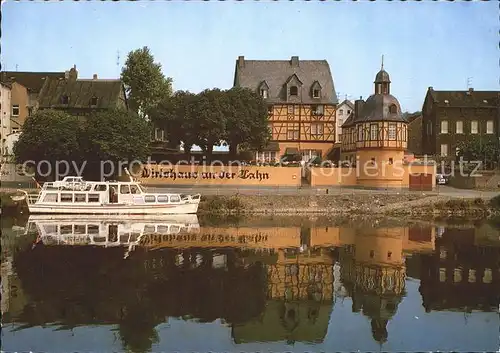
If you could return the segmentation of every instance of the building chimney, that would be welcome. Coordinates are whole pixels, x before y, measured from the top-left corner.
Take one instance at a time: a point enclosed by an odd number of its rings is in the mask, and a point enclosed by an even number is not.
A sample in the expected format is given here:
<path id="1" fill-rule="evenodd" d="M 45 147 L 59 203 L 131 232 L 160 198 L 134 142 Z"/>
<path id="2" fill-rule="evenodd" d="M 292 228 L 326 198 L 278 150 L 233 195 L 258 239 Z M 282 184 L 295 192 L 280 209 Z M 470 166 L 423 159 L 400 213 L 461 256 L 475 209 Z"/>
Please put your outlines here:
<path id="1" fill-rule="evenodd" d="M 360 118 L 363 107 L 365 102 L 364 101 L 362 98 L 362 96 L 361 95 L 359 99 L 355 101 L 355 109 L 354 107 L 355 112 L 354 116 L 356 121 L 359 117 Z"/>
<path id="2" fill-rule="evenodd" d="M 474 90 L 471 86 L 468 90 L 467 94 L 470 95 L 473 93 Z"/>
<path id="3" fill-rule="evenodd" d="M 239 56 L 238 59 L 238 66 L 240 67 L 244 67 L 244 60 L 245 62 L 244 56 Z"/>
<path id="4" fill-rule="evenodd" d="M 299 57 L 297 56 L 292 56 L 291 59 L 291 63 L 292 67 L 298 67 L 299 65 Z"/>
<path id="5" fill-rule="evenodd" d="M 93 74 L 93 80 L 97 80 L 98 78 L 97 74 Z"/>
<path id="6" fill-rule="evenodd" d="M 76 65 L 74 65 L 73 68 L 72 68 L 69 70 L 68 79 L 72 81 L 76 81 L 78 77 L 78 71 L 76 69 Z"/>

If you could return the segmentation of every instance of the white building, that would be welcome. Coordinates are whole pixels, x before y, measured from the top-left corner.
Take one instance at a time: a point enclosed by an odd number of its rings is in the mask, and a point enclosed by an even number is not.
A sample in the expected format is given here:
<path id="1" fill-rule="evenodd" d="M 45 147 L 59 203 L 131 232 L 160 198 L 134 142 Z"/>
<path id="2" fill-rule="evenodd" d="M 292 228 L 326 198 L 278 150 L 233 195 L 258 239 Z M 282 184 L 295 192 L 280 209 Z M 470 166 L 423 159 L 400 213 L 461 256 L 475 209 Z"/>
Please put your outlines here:
<path id="1" fill-rule="evenodd" d="M 7 137 L 11 132 L 11 89 L 10 85 L 4 83 L 0 83 L 0 113 L 1 117 L 0 138 L 0 150 L 2 158 L 3 159 Z"/>
<path id="2" fill-rule="evenodd" d="M 354 105 L 351 101 L 347 100 L 345 100 L 337 106 L 336 113 L 336 133 L 335 142 L 340 144 L 341 140 L 342 126 L 345 121 L 354 109 Z"/>

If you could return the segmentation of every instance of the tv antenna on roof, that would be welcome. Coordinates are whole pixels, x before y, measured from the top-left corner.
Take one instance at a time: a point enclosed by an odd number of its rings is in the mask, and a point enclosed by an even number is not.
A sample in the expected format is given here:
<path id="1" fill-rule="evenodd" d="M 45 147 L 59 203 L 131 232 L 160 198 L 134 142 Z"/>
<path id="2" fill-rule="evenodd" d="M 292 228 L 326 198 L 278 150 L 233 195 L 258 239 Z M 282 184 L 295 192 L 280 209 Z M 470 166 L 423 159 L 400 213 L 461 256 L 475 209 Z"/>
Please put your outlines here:
<path id="1" fill-rule="evenodd" d="M 467 77 L 467 89 L 469 89 L 472 85 L 472 77 Z"/>
<path id="2" fill-rule="evenodd" d="M 120 52 L 121 51 L 117 50 L 117 59 L 116 64 L 119 71 L 120 57 Z"/>

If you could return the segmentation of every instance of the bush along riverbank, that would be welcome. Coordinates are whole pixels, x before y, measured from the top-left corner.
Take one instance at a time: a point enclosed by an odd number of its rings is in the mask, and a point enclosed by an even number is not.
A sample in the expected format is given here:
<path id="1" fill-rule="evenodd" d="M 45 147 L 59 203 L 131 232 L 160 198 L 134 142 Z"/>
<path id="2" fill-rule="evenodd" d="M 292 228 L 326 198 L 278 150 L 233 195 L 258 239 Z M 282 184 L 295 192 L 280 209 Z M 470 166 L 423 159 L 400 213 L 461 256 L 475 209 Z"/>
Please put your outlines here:
<path id="1" fill-rule="evenodd" d="M 13 201 L 10 196 L 15 194 L 14 193 L 6 192 L 2 192 L 0 195 L 0 199 L 2 216 L 6 216 L 10 215 L 14 216 L 20 214 L 25 214 L 29 213 L 27 205 L 25 201 L 19 202 Z"/>

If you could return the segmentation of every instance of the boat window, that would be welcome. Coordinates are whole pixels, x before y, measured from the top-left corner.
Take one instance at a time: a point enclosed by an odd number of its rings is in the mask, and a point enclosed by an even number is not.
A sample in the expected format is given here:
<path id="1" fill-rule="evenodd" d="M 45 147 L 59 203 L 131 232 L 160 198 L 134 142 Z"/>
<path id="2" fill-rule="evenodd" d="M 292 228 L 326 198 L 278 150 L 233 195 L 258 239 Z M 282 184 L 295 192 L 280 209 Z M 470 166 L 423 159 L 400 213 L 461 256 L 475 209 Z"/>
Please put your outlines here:
<path id="1" fill-rule="evenodd" d="M 77 234 L 85 234 L 86 228 L 86 226 L 84 225 L 75 225 L 74 229 L 74 233 Z"/>
<path id="2" fill-rule="evenodd" d="M 168 202 L 168 196 L 166 195 L 161 195 L 157 196 L 158 203 L 159 202 Z"/>
<path id="3" fill-rule="evenodd" d="M 105 184 L 96 184 L 94 190 L 97 191 L 106 191 L 107 189 L 107 185 Z"/>
<path id="4" fill-rule="evenodd" d="M 145 233 L 155 233 L 155 226 L 146 225 L 144 229 Z"/>
<path id="5" fill-rule="evenodd" d="M 127 243 L 129 240 L 129 234 L 128 233 L 120 235 L 120 243 Z"/>
<path id="6" fill-rule="evenodd" d="M 99 237 L 94 237 L 94 242 L 105 242 L 106 240 L 106 238 L 105 237 L 97 236 Z"/>
<path id="7" fill-rule="evenodd" d="M 99 202 L 99 194 L 89 194 L 88 197 L 88 202 Z"/>
<path id="8" fill-rule="evenodd" d="M 62 193 L 61 196 L 61 202 L 72 202 L 73 200 L 73 194 L 67 193 Z"/>
<path id="9" fill-rule="evenodd" d="M 163 225 L 159 225 L 158 228 L 158 233 L 167 233 L 168 231 L 168 226 Z"/>
<path id="10" fill-rule="evenodd" d="M 144 198 L 145 202 L 152 203 L 153 203 L 157 200 L 156 199 L 154 195 L 146 195 Z"/>
<path id="11" fill-rule="evenodd" d="M 130 194 L 130 189 L 129 185 L 121 185 L 120 188 L 120 193 L 123 194 Z"/>
<path id="12" fill-rule="evenodd" d="M 48 234 L 52 234 L 57 233 L 57 227 L 59 226 L 55 225 L 44 225 L 43 227 L 45 232 Z"/>
<path id="13" fill-rule="evenodd" d="M 131 242 L 133 242 L 137 241 L 138 237 L 139 239 L 140 233 L 132 233 L 130 239 Z"/>
<path id="14" fill-rule="evenodd" d="M 170 202 L 180 202 L 180 196 L 178 195 L 171 195 L 170 198 Z"/>
<path id="15" fill-rule="evenodd" d="M 60 228 L 60 233 L 61 235 L 70 234 L 72 233 L 72 225 L 61 225 Z"/>
<path id="16" fill-rule="evenodd" d="M 58 200 L 58 194 L 52 193 L 47 193 L 44 197 L 43 202 L 57 202 Z"/>
<path id="17" fill-rule="evenodd" d="M 88 224 L 87 229 L 88 234 L 98 234 L 99 232 L 99 226 L 97 225 L 89 225 Z"/>
<path id="18" fill-rule="evenodd" d="M 170 226 L 170 229 L 172 233 L 179 233 L 181 229 L 180 226 L 175 225 L 171 225 L 173 226 Z"/>
<path id="19" fill-rule="evenodd" d="M 139 188 L 135 185 L 131 185 L 130 187 L 132 195 L 133 194 L 140 194 L 140 192 Z"/>
<path id="20" fill-rule="evenodd" d="M 86 202 L 86 194 L 75 194 L 74 197 L 74 202 Z"/>

